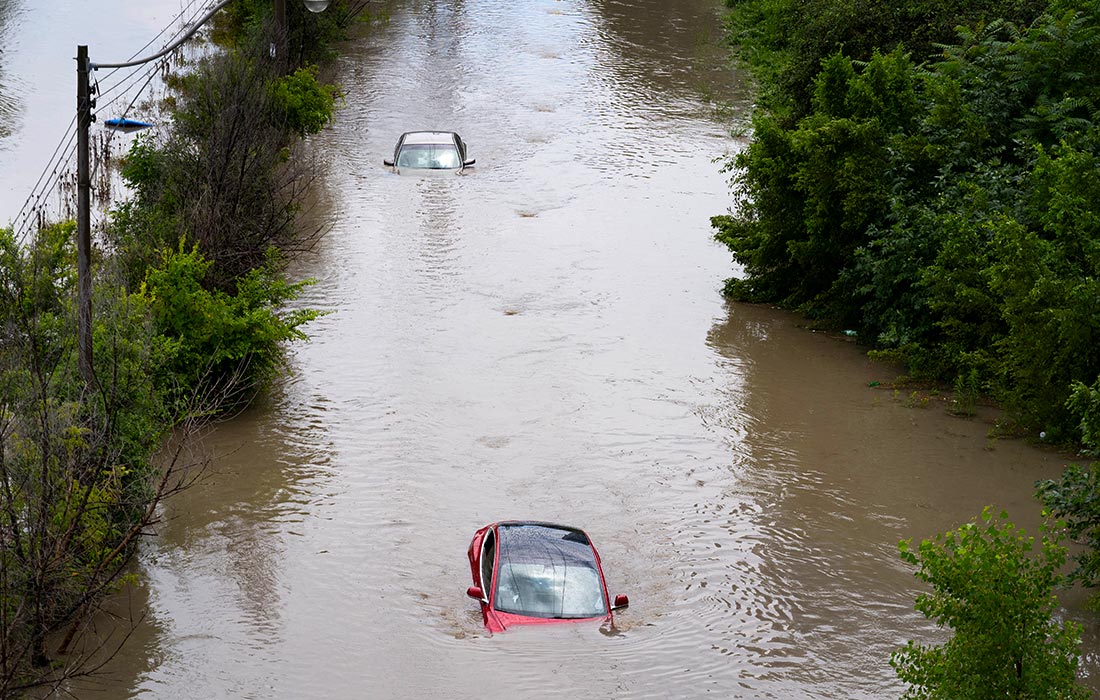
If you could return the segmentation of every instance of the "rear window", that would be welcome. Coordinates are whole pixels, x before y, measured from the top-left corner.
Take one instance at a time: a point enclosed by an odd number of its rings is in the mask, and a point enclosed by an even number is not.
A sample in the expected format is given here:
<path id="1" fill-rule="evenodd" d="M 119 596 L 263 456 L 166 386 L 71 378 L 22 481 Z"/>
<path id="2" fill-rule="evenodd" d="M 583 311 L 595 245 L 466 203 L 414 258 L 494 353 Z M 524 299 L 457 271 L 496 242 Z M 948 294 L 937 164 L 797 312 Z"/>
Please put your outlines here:
<path id="1" fill-rule="evenodd" d="M 585 618 L 607 615 L 606 603 L 594 553 L 586 536 L 578 531 L 531 524 L 503 525 L 499 528 L 499 559 L 494 606 L 499 611 L 540 618 Z"/>

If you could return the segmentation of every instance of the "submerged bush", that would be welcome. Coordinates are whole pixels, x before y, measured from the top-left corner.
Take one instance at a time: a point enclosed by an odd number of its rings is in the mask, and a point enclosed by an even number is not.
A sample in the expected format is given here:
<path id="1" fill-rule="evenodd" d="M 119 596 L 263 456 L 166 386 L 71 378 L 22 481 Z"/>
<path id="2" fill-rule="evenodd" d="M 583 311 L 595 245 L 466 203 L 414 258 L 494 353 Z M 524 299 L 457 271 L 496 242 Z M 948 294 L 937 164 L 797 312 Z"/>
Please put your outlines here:
<path id="1" fill-rule="evenodd" d="M 182 401 L 193 392 L 216 387 L 233 392 L 232 386 L 250 390 L 272 379 L 282 367 L 284 341 L 306 339 L 300 327 L 320 314 L 312 310 L 283 310 L 283 304 L 294 299 L 309 281 L 292 284 L 281 278 L 278 254 L 271 250 L 266 264 L 249 272 L 237 280 L 236 293 L 232 295 L 217 289 L 207 289 L 203 283 L 212 263 L 194 248 L 187 250 L 182 247 L 174 251 L 165 251 L 158 266 L 149 270 L 139 295 L 149 307 L 165 360 L 159 385 L 176 388 L 176 401 Z"/>
<path id="2" fill-rule="evenodd" d="M 300 136 L 317 133 L 331 120 L 335 106 L 335 101 L 338 93 L 335 86 L 323 84 L 318 81 L 316 65 L 299 69 L 275 82 L 272 89 L 275 109 L 285 122 L 287 128 Z"/>

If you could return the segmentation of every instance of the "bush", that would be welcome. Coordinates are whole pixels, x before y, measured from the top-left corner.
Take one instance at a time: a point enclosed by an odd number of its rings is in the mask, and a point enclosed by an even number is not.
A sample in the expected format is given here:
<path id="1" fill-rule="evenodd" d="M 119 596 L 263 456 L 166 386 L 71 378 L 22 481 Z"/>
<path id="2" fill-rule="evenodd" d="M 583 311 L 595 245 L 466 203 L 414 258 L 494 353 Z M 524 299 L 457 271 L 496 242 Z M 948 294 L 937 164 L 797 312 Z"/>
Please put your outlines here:
<path id="1" fill-rule="evenodd" d="M 158 141 L 147 138 L 135 140 L 122 173 L 137 195 L 131 204 L 118 208 L 107 232 L 131 284 L 139 283 L 145 268 L 155 262 L 159 250 L 195 245 L 212 264 L 205 278 L 206 285 L 233 293 L 237 278 L 266 263 L 267 250 L 273 246 L 290 255 L 310 246 L 314 238 L 294 228 L 294 217 L 314 174 L 308 166 L 287 160 L 288 149 L 303 133 L 317 130 L 331 116 L 335 87 L 318 84 L 314 71 L 306 68 L 286 77 L 278 76 L 264 46 L 256 43 L 230 53 L 211 57 L 180 81 L 173 129 Z"/>
<path id="2" fill-rule="evenodd" d="M 765 110 L 754 115 L 755 141 L 729 165 L 736 172 L 735 213 L 713 218 L 716 236 L 745 268 L 746 278 L 727 282 L 726 292 L 747 300 L 777 302 L 843 328 L 856 328 L 879 349 L 907 362 L 914 377 L 952 382 L 959 376 L 990 391 L 1022 426 L 1058 440 L 1081 440 L 1088 425 L 1080 403 L 1068 403 L 1076 383 L 1092 384 L 1100 374 L 1100 218 L 1094 209 L 1100 194 L 1100 22 L 1096 15 L 1055 5 L 1059 10 L 1025 29 L 1001 18 L 959 30 L 956 44 L 941 47 L 939 60 L 918 66 L 898 48 L 886 54 L 871 49 L 867 63 L 852 59 L 847 48 L 819 62 L 801 118 Z M 840 22 L 852 8 L 845 3 L 823 13 L 818 22 Z M 796 14 L 816 7 L 812 3 L 786 9 Z M 809 25 L 791 26 L 791 42 Z M 1024 12 L 1029 5 L 1020 2 L 1012 12 Z M 779 0 L 764 6 L 779 11 Z"/>
<path id="3" fill-rule="evenodd" d="M 869 61 L 876 51 L 890 52 L 901 46 L 920 64 L 941 54 L 940 46 L 954 42 L 956 28 L 1003 19 L 1025 25 L 1029 24 L 1042 14 L 1048 4 L 1043 0 L 919 0 L 903 3 L 884 2 L 879 0 L 726 0 L 733 10 L 730 17 L 731 40 L 762 82 L 767 106 L 790 124 L 810 113 L 816 78 L 824 62 L 836 53 L 857 61 Z"/>
<path id="4" fill-rule="evenodd" d="M 87 386 L 76 371 L 73 227 L 71 222 L 44 228 L 25 246 L 14 240 L 10 230 L 0 230 L 0 376 L 0 471 L 3 487 L 0 491 L 0 534 L 0 630 L 7 652 L 0 656 L 0 696 L 47 682 L 39 668 L 49 663 L 48 639 L 57 639 L 68 626 L 70 635 L 91 616 L 97 597 L 116 583 L 123 572 L 136 537 L 152 518 L 151 506 L 173 487 L 163 481 L 159 487 L 150 480 L 161 475 L 151 460 L 168 425 L 157 390 L 148 379 L 157 372 L 156 344 L 151 341 L 145 308 L 131 303 L 115 284 L 98 286 L 94 333 L 95 387 Z M 88 671 L 78 663 L 60 672 L 60 677 Z"/>
<path id="5" fill-rule="evenodd" d="M 1072 465 L 1065 469 L 1061 477 L 1056 480 L 1043 480 L 1036 484 L 1036 493 L 1044 505 L 1044 514 L 1057 519 L 1071 539 L 1085 548 L 1075 556 L 1076 567 L 1069 577 L 1070 581 L 1077 582 L 1089 588 L 1100 588 L 1100 469 L 1097 464 L 1088 468 Z M 1100 601 L 1100 594 L 1094 594 L 1092 603 L 1096 606 Z"/>
<path id="6" fill-rule="evenodd" d="M 987 507 L 979 520 L 921 543 L 915 551 L 909 540 L 899 543 L 902 559 L 917 568 L 916 577 L 932 586 L 933 592 L 919 595 L 915 608 L 939 625 L 951 628 L 953 636 L 941 646 L 923 645 L 912 642 L 892 655 L 891 662 L 901 680 L 909 685 L 905 699 L 983 700 L 987 698 L 1056 699 L 1089 698 L 1088 690 L 1075 684 L 1080 651 L 1080 626 L 1072 622 L 1059 622 L 1053 617 L 1058 604 L 1052 589 L 1062 581 L 1059 572 L 1067 554 L 1056 537 L 1043 536 L 1038 553 L 1033 555 L 1034 539 L 1008 522 L 1004 513 L 996 519 Z"/>
<path id="7" fill-rule="evenodd" d="M 193 393 L 207 389 L 230 390 L 233 386 L 250 390 L 273 378 L 282 365 L 284 341 L 306 338 L 299 326 L 319 316 L 319 312 L 308 310 L 282 310 L 283 305 L 294 298 L 309 281 L 289 284 L 279 276 L 279 259 L 275 251 L 270 251 L 267 263 L 238 279 L 236 294 L 231 295 L 216 289 L 208 290 L 203 283 L 211 265 L 196 248 L 180 249 L 163 253 L 160 265 L 150 270 L 139 296 L 148 304 L 165 362 L 158 385 L 173 388 L 176 403 L 184 401 Z"/>
<path id="8" fill-rule="evenodd" d="M 318 81 L 316 65 L 298 69 L 293 73 L 274 82 L 272 89 L 276 113 L 280 115 L 289 130 L 301 136 L 317 133 L 331 120 L 335 106 L 335 100 L 338 93 L 335 86 L 322 84 Z"/>

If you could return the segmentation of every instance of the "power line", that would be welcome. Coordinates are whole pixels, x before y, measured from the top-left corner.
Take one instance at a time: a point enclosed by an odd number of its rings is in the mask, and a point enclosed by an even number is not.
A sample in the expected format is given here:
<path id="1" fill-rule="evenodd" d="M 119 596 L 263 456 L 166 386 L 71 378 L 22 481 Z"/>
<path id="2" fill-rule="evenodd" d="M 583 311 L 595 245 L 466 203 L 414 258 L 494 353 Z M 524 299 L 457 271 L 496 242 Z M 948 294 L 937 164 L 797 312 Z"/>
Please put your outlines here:
<path id="1" fill-rule="evenodd" d="M 181 22 L 185 13 L 201 0 L 191 0 L 188 6 L 173 19 L 171 26 L 178 22 L 182 23 L 179 30 L 167 43 L 174 42 L 188 28 L 192 25 L 196 17 L 204 12 L 204 8 L 197 9 L 186 21 Z M 156 70 L 157 65 L 145 67 L 144 72 L 139 70 L 131 71 L 129 75 L 99 92 L 99 98 L 104 97 L 135 77 L 151 70 Z M 164 35 L 168 28 L 166 27 L 155 37 L 130 56 L 128 60 L 134 59 L 149 47 L 158 38 Z M 104 82 L 123 69 L 114 68 L 99 79 Z"/>
<path id="2" fill-rule="evenodd" d="M 187 6 L 182 9 L 161 31 L 140 48 L 131 55 L 128 60 L 136 58 L 163 35 L 171 27 L 176 25 L 188 11 L 201 0 L 190 0 Z M 181 31 L 192 23 L 199 12 L 197 11 L 188 21 L 182 24 Z M 110 77 L 122 68 L 115 68 L 104 76 L 105 79 Z M 177 37 L 173 37 L 173 41 Z"/>

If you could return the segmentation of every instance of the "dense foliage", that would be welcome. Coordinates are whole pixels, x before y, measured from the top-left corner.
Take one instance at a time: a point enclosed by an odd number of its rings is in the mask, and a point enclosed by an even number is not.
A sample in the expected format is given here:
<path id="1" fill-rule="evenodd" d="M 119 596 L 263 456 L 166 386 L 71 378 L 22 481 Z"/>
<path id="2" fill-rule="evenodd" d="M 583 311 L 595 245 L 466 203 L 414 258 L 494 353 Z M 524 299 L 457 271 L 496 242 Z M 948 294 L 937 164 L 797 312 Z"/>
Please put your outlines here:
<path id="1" fill-rule="evenodd" d="M 290 66 L 302 66 L 323 63 L 335 57 L 335 43 L 346 37 L 349 26 L 356 20 L 369 20 L 372 14 L 368 9 L 376 0 L 336 0 L 323 12 L 314 14 L 308 11 L 303 2 L 296 0 L 286 2 L 289 58 Z M 272 26 L 272 0 L 238 0 L 229 5 L 219 17 L 216 25 L 215 38 L 222 43 L 238 47 L 246 46 L 258 39 L 270 41 Z"/>
<path id="2" fill-rule="evenodd" d="M 1060 622 L 1053 617 L 1058 604 L 1052 590 L 1062 581 L 1059 572 L 1067 554 L 1056 538 L 1044 536 L 1036 553 L 1034 539 L 1008 522 L 1004 513 L 996 519 L 987 508 L 979 520 L 921 543 L 915 550 L 909 540 L 900 543 L 901 559 L 917 568 L 916 577 L 932 586 L 932 592 L 918 596 L 916 609 L 954 633 L 943 645 L 924 645 L 911 642 L 890 659 L 900 679 L 909 685 L 904 697 L 910 700 L 983 700 L 991 698 L 1070 700 L 1090 697 L 1087 689 L 1076 685 L 1075 675 L 1080 652 L 1080 626 L 1070 621 Z"/>
<path id="3" fill-rule="evenodd" d="M 778 0 L 736 2 L 735 32 L 747 41 L 745 55 L 757 67 L 768 98 L 754 116 L 754 142 L 729 165 L 735 172 L 736 202 L 729 215 L 713 217 L 717 239 L 728 245 L 746 276 L 728 281 L 726 292 L 740 299 L 775 302 L 799 309 L 827 324 L 853 329 L 880 351 L 907 362 L 917 377 L 977 385 L 1007 406 L 1020 423 L 1055 440 L 1081 440 L 1100 433 L 1100 221 L 1096 208 L 1100 191 L 1100 2 L 1055 2 L 1041 8 L 1025 1 L 972 3 L 963 18 L 988 20 L 955 29 L 950 44 L 940 45 L 958 8 L 949 2 L 906 3 L 905 11 L 879 3 L 785 3 Z M 811 78 L 787 49 L 808 43 L 818 46 Z M 745 22 L 749 16 L 764 19 L 754 36 Z M 904 22 L 882 19 L 902 13 Z"/>
<path id="4" fill-rule="evenodd" d="M 267 263 L 249 271 L 235 281 L 236 293 L 231 295 L 218 289 L 207 289 L 203 285 L 212 263 L 193 248 L 189 250 L 162 251 L 161 264 L 149 270 L 138 296 L 146 303 L 161 342 L 158 384 L 175 405 L 185 404 L 193 391 L 214 391 L 232 402 L 236 392 L 273 378 L 282 365 L 282 346 L 285 341 L 306 339 L 299 326 L 317 317 L 317 312 L 308 309 L 280 310 L 284 304 L 296 298 L 304 283 L 290 284 L 279 275 L 279 259 L 273 255 Z"/>
<path id="5" fill-rule="evenodd" d="M 809 113 L 814 81 L 824 60 L 836 53 L 858 61 L 868 61 L 875 51 L 889 52 L 901 45 L 920 62 L 941 52 L 941 45 L 954 42 L 958 25 L 970 26 L 998 19 L 1027 24 L 1046 9 L 1046 0 L 910 0 L 906 2 L 886 2 L 882 0 L 726 0 L 732 10 L 730 25 L 734 41 L 760 78 L 765 88 L 764 97 L 771 111 L 796 120 Z"/>

